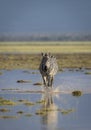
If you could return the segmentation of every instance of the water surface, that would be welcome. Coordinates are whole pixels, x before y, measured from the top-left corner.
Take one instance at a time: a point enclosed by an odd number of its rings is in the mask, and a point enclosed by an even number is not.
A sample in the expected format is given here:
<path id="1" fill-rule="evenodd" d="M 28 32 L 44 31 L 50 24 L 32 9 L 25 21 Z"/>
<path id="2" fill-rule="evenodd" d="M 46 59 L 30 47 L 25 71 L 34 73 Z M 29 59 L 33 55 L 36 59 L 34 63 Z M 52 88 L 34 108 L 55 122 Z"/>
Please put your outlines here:
<path id="1" fill-rule="evenodd" d="M 58 73 L 55 77 L 53 92 L 46 90 L 44 92 L 43 86 L 36 86 L 32 84 L 39 82 L 42 82 L 41 76 L 37 70 L 11 70 L 9 71 L 5 70 L 1 70 L 2 74 L 0 76 L 0 97 L 17 102 L 17 104 L 15 105 L 2 105 L 1 104 L 0 109 L 6 108 L 10 110 L 11 111 L 5 112 L 0 112 L 0 129 L 3 130 L 14 130 L 18 130 L 22 129 L 23 130 L 27 129 L 48 130 L 90 130 L 91 128 L 91 101 L 90 103 L 91 95 L 91 76 L 90 74 L 86 74 L 86 72 L 90 72 L 90 70 L 83 69 L 79 71 L 77 69 L 71 70 L 66 69 L 62 72 L 58 72 Z M 75 90 L 79 90 L 83 93 L 82 94 L 81 96 L 73 96 L 72 93 Z M 28 83 L 17 83 L 17 80 L 23 80 L 32 81 Z M 21 101 L 26 101 L 34 103 L 34 105 L 27 105 L 23 102 L 18 102 Z M 6 116 L 12 117 L 10 118 L 2 118 Z M 35 93 L 31 93 L 31 91 L 35 91 L 36 92 Z M 53 93 L 55 92 L 60 92 L 58 93 Z M 38 91 L 40 93 L 36 93 Z M 43 93 L 40 92 L 43 91 Z M 14 117 L 16 118 L 11 118 Z"/>

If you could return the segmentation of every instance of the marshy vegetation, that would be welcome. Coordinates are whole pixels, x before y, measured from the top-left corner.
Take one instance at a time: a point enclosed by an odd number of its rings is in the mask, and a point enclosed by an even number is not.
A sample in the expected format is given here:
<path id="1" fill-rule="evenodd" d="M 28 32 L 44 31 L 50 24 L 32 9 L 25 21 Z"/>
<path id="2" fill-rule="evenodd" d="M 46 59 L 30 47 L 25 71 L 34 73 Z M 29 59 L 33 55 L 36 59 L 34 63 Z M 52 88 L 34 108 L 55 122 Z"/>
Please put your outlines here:
<path id="1" fill-rule="evenodd" d="M 9 45 L 9 43 L 5 44 L 0 44 L 0 69 L 22 69 L 26 68 L 31 69 L 38 69 L 41 58 L 40 53 L 43 52 L 50 52 L 54 54 L 57 58 L 58 63 L 59 65 L 59 69 L 64 68 L 80 68 L 84 67 L 87 68 L 91 68 L 91 42 L 57 42 L 34 42 L 32 45 L 31 41 L 28 45 L 26 41 L 25 44 L 21 44 L 14 42 L 10 43 Z"/>
<path id="2" fill-rule="evenodd" d="M 40 62 L 41 58 L 40 54 L 35 55 L 37 54 L 10 54 L 4 55 L 6 54 L 0 54 L 0 69 L 4 69 L 8 70 L 15 69 L 38 69 L 39 67 Z M 91 53 L 85 54 L 80 54 L 82 53 L 76 54 L 63 54 L 59 53 L 61 54 L 55 54 L 55 56 L 56 56 L 59 67 L 59 71 L 60 70 L 63 68 L 91 68 Z M 1 76 L 3 74 L 1 73 L 0 73 Z"/>

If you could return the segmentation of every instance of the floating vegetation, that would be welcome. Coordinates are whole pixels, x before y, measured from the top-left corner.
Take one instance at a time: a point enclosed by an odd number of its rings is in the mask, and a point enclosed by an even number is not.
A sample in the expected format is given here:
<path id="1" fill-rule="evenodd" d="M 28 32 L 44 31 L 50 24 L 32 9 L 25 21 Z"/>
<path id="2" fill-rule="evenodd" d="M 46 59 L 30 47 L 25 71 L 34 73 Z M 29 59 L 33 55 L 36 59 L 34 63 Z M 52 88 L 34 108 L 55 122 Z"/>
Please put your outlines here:
<path id="1" fill-rule="evenodd" d="M 17 101 L 21 103 L 22 103 L 27 106 L 31 106 L 36 104 L 27 100 L 21 100 L 23 99 Z"/>
<path id="2" fill-rule="evenodd" d="M 36 110 L 38 111 L 34 114 L 39 115 L 45 115 L 49 112 L 57 111 L 61 111 L 57 108 L 43 108 L 39 110 Z"/>
<path id="3" fill-rule="evenodd" d="M 1 75 L 4 73 L 0 72 L 0 76 Z"/>
<path id="4" fill-rule="evenodd" d="M 63 72 L 63 69 L 61 68 L 58 70 L 61 72 Z"/>
<path id="5" fill-rule="evenodd" d="M 25 70 L 22 72 L 29 74 L 31 74 L 31 72 L 27 70 Z"/>
<path id="6" fill-rule="evenodd" d="M 31 81 L 29 80 L 17 80 L 17 83 L 31 83 Z"/>
<path id="7" fill-rule="evenodd" d="M 34 83 L 33 85 L 40 85 L 38 86 L 44 85 L 40 82 L 36 82 L 38 83 Z"/>
<path id="8" fill-rule="evenodd" d="M 85 72 L 85 74 L 90 75 L 91 75 L 91 72 Z"/>
<path id="9" fill-rule="evenodd" d="M 42 115 L 42 116 L 46 115 L 46 112 L 41 110 L 39 110 L 34 114 L 38 115 Z"/>
<path id="10" fill-rule="evenodd" d="M 67 110 L 61 110 L 61 113 L 64 115 L 66 115 L 75 111 L 74 109 L 69 109 Z"/>
<path id="11" fill-rule="evenodd" d="M 33 70 L 32 74 L 39 74 L 39 72 L 34 72 Z"/>
<path id="12" fill-rule="evenodd" d="M 36 103 L 43 104 L 45 103 L 45 100 L 38 100 L 40 101 L 36 101 Z"/>
<path id="13" fill-rule="evenodd" d="M 33 115 L 29 113 L 28 113 L 23 116 L 30 117 Z"/>
<path id="14" fill-rule="evenodd" d="M 1 110 L 0 108 L 0 112 L 10 112 L 10 110 L 6 108 L 2 108 Z"/>
<path id="15" fill-rule="evenodd" d="M 15 91 L 20 89 L 17 88 L 4 88 L 0 90 L 4 91 Z"/>
<path id="16" fill-rule="evenodd" d="M 77 90 L 75 91 L 73 91 L 72 94 L 74 96 L 81 96 L 82 94 L 82 92 Z"/>
<path id="17" fill-rule="evenodd" d="M 42 108 L 41 112 L 42 111 L 47 112 L 55 111 L 59 111 L 59 109 L 57 108 Z"/>
<path id="18" fill-rule="evenodd" d="M 25 112 L 22 111 L 18 111 L 17 114 L 23 114 Z"/>
<path id="19" fill-rule="evenodd" d="M 25 100 L 21 99 L 17 101 L 23 103 L 24 103 L 28 101 L 29 100 Z"/>
<path id="20" fill-rule="evenodd" d="M 23 105 L 30 106 L 35 105 L 35 103 L 27 101 L 23 103 L 25 104 Z"/>
<path id="21" fill-rule="evenodd" d="M 14 102 L 10 100 L 5 99 L 1 97 L 0 100 L 0 106 L 5 105 L 16 105 L 16 102 Z"/>
<path id="22" fill-rule="evenodd" d="M 17 116 L 0 116 L 0 119 L 11 119 L 12 118 L 13 119 L 17 119 L 19 117 Z"/>

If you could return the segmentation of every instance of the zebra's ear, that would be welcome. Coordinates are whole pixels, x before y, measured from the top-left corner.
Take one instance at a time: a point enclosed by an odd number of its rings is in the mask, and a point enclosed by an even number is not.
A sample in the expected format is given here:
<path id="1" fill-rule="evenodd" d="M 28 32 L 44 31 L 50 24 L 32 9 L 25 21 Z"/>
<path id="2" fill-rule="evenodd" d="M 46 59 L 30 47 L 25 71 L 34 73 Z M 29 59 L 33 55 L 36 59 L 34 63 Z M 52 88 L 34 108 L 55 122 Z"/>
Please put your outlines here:
<path id="1" fill-rule="evenodd" d="M 44 53 L 42 51 L 41 55 L 44 56 Z"/>

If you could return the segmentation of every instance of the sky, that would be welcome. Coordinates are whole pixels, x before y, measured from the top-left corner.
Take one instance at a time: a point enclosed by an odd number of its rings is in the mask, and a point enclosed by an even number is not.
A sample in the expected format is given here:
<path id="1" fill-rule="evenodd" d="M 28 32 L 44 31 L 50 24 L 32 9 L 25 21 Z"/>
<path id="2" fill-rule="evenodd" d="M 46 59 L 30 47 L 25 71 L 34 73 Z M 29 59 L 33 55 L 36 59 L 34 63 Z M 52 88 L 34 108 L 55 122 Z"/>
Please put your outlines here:
<path id="1" fill-rule="evenodd" d="M 7 32 L 14 33 L 26 33 L 24 32 L 33 33 L 72 33 L 76 32 L 76 33 L 80 32 L 84 33 L 91 33 L 91 0 L 0 0 L 0 33 L 5 33 L 3 32 L 9 33 Z"/>

